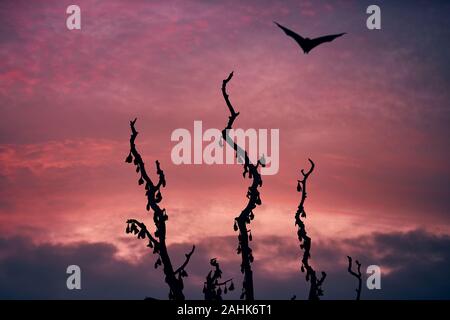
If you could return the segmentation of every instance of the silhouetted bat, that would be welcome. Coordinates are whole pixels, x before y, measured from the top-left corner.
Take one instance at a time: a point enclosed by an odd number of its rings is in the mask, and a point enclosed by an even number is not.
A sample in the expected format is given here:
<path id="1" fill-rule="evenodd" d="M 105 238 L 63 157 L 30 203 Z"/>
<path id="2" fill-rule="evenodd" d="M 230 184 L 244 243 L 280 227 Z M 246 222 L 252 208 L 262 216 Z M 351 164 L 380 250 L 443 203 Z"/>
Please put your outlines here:
<path id="1" fill-rule="evenodd" d="M 337 34 L 324 36 L 312 39 L 306 38 L 304 38 L 298 34 L 274 21 L 275 24 L 284 31 L 286 35 L 293 38 L 299 45 L 303 50 L 305 54 L 307 54 L 315 47 L 325 42 L 329 42 L 347 33 L 343 33 Z"/>

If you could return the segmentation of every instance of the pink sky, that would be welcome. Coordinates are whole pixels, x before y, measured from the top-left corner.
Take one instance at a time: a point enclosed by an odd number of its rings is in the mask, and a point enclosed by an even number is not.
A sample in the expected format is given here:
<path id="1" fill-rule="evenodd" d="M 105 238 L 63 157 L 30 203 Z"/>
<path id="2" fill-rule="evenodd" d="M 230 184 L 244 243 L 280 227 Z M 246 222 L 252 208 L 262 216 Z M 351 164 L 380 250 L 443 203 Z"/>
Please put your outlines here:
<path id="1" fill-rule="evenodd" d="M 76 241 L 109 242 L 119 247 L 121 255 L 144 254 L 147 248 L 124 234 L 125 219 L 133 217 L 151 222 L 145 210 L 145 198 L 133 169 L 124 162 L 129 146 L 129 120 L 137 117 L 138 138 L 137 145 L 152 175 L 154 160 L 159 159 L 168 181 L 162 200 L 169 213 L 168 243 L 194 243 L 209 237 L 233 235 L 233 219 L 244 206 L 248 180 L 243 180 L 241 166 L 172 165 L 170 133 L 178 127 L 192 130 L 194 120 L 201 120 L 205 128 L 223 128 L 229 114 L 220 92 L 221 81 L 234 69 L 235 75 L 229 86 L 230 98 L 240 115 L 234 124 L 241 128 L 276 128 L 280 130 L 280 170 L 276 176 L 265 176 L 261 194 L 263 205 L 256 210 L 252 230 L 255 237 L 282 235 L 295 240 L 294 214 L 299 200 L 295 187 L 301 169 L 308 165 L 307 157 L 316 161 L 316 169 L 311 178 L 307 206 L 309 234 L 319 241 L 360 236 L 374 232 L 406 231 L 421 228 L 437 233 L 449 233 L 449 205 L 448 90 L 444 78 L 449 76 L 439 68 L 440 55 L 424 58 L 418 39 L 410 41 L 408 28 L 386 18 L 386 29 L 373 32 L 366 29 L 364 7 L 353 1 L 309 4 L 305 2 L 211 2 L 77 1 L 82 11 L 82 31 L 68 31 L 65 27 L 65 1 L 3 2 L 0 62 L 0 233 L 7 236 L 26 235 L 38 242 L 67 243 Z M 306 55 L 273 24 L 274 20 L 312 37 L 332 32 L 349 32 L 345 36 Z"/>

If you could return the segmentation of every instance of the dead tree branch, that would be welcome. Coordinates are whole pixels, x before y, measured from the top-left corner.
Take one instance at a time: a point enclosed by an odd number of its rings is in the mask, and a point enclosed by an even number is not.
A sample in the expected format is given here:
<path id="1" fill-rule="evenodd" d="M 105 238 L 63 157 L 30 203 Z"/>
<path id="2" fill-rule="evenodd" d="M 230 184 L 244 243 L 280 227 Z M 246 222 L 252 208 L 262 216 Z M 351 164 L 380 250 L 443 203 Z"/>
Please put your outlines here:
<path id="1" fill-rule="evenodd" d="M 241 271 L 244 275 L 244 278 L 241 299 L 254 300 L 253 276 L 251 266 L 254 259 L 248 242 L 252 240 L 250 230 L 247 230 L 247 226 L 254 218 L 253 210 L 257 205 L 261 205 L 261 200 L 258 188 L 262 186 L 262 179 L 258 169 L 260 165 L 265 166 L 263 159 L 257 161 L 256 165 L 252 164 L 246 151 L 243 149 L 230 137 L 229 132 L 232 128 L 233 124 L 240 112 L 236 112 L 230 101 L 226 90 L 226 86 L 233 76 L 232 71 L 227 78 L 223 81 L 221 90 L 225 101 L 230 113 L 226 127 L 222 131 L 222 138 L 234 149 L 237 159 L 243 164 L 244 170 L 243 174 L 244 179 L 248 173 L 248 179 L 253 179 L 247 193 L 248 203 L 239 216 L 235 218 L 234 231 L 240 230 L 238 236 L 239 244 L 236 253 L 241 254 L 242 260 L 241 267 Z"/>
<path id="2" fill-rule="evenodd" d="M 362 287 L 362 279 L 361 268 L 361 264 L 357 259 L 355 262 L 357 266 L 357 272 L 354 272 L 352 269 L 352 258 L 349 256 L 347 256 L 348 260 L 348 271 L 350 274 L 358 279 L 358 286 L 356 290 L 357 295 L 356 296 L 356 300 L 360 300 L 361 293 Z"/>
<path id="3" fill-rule="evenodd" d="M 184 300 L 183 287 L 184 289 L 183 278 L 188 276 L 185 269 L 195 249 L 194 245 L 192 249 L 186 256 L 186 260 L 179 268 L 174 271 L 166 245 L 166 223 L 168 216 L 165 209 L 158 206 L 162 199 L 161 188 L 166 186 L 166 182 L 164 173 L 160 166 L 159 161 L 156 161 L 156 172 L 158 176 L 158 181 L 155 185 L 147 173 L 141 156 L 137 150 L 135 144 L 135 140 L 138 134 L 135 128 L 136 119 L 130 122 L 131 133 L 130 142 L 130 151 L 125 161 L 128 163 L 133 163 L 139 176 L 138 185 L 145 184 L 147 203 L 146 207 L 147 211 L 153 210 L 153 219 L 156 229 L 153 236 L 148 230 L 145 224 L 134 219 L 127 220 L 127 225 L 126 232 L 135 234 L 140 239 L 148 239 L 149 241 L 147 246 L 153 249 L 153 254 L 158 254 L 158 258 L 155 263 L 155 269 L 162 264 L 165 276 L 165 281 L 168 285 L 170 289 L 169 294 L 169 299 L 174 300 Z"/>
<path id="4" fill-rule="evenodd" d="M 306 269 L 306 281 L 310 283 L 309 300 L 320 300 L 320 296 L 324 295 L 321 287 L 326 277 L 326 273 L 322 271 L 320 279 L 317 277 L 316 272 L 309 263 L 311 246 L 311 238 L 307 234 L 305 225 L 301 218 L 306 218 L 306 212 L 304 206 L 307 195 L 306 188 L 308 179 L 315 167 L 314 162 L 310 159 L 308 159 L 311 165 L 310 169 L 306 172 L 302 169 L 301 171 L 302 179 L 298 180 L 297 191 L 302 193 L 299 206 L 295 216 L 295 223 L 298 227 L 297 235 L 300 243 L 300 247 L 303 251 L 301 270 L 304 273 Z"/>
<path id="5" fill-rule="evenodd" d="M 214 273 L 212 269 L 208 274 L 204 283 L 203 292 L 206 300 L 211 301 L 222 301 L 222 293 L 226 294 L 230 291 L 234 291 L 234 285 L 231 279 L 221 282 L 218 281 L 222 276 L 222 271 L 219 266 L 219 264 L 215 258 L 210 260 L 210 264 L 215 268 Z M 229 286 L 226 285 L 230 282 Z"/>

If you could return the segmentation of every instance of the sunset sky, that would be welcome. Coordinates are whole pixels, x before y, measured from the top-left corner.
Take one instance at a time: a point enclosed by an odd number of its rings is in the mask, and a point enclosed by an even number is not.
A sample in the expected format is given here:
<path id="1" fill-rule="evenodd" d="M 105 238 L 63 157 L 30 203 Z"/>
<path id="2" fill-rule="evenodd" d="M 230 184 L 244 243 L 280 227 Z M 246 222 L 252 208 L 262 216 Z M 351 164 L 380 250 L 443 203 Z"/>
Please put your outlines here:
<path id="1" fill-rule="evenodd" d="M 313 242 L 311 264 L 319 271 L 326 270 L 329 276 L 324 285 L 325 299 L 353 299 L 356 282 L 346 271 L 346 256 L 351 254 L 366 266 L 374 264 L 382 268 L 382 290 L 363 290 L 362 298 L 450 298 L 450 147 L 450 40 L 449 3 L 445 1 L 389 1 L 381 3 L 382 30 L 368 30 L 366 9 L 373 1 L 135 1 L 29 1 L 7 0 L 0 3 L 0 298 L 168 298 L 162 271 L 153 269 L 154 257 L 144 242 L 124 233 L 127 218 L 141 219 L 154 231 L 151 215 L 145 210 L 146 200 L 133 166 L 124 163 L 129 151 L 129 120 L 137 118 L 137 146 L 146 163 L 148 172 L 155 177 L 154 160 L 159 160 L 167 178 L 162 205 L 168 210 L 168 247 L 175 264 L 180 264 L 193 243 L 198 247 L 187 270 L 186 298 L 202 298 L 202 288 L 211 257 L 217 257 L 226 277 L 234 277 L 237 288 L 241 288 L 240 258 L 236 253 L 237 235 L 233 230 L 233 220 L 245 206 L 249 181 L 242 178 L 242 165 L 173 165 L 170 155 L 174 144 L 169 137 L 176 128 L 193 129 L 194 121 L 202 120 L 204 129 L 225 127 L 229 114 L 220 90 L 222 80 L 235 71 L 227 90 L 239 115 L 234 125 L 239 128 L 280 129 L 280 167 L 277 175 L 263 176 L 262 205 L 256 209 L 252 225 L 256 298 L 288 299 L 295 293 L 300 300 L 306 298 L 307 283 L 299 270 L 301 255 L 293 219 L 300 198 L 295 188 L 302 168 L 307 168 L 309 157 L 317 164 L 309 182 L 306 225 Z M 304 55 L 298 46 L 273 24 L 274 20 L 308 37 L 343 32 L 347 34 Z M 67 265 L 76 264 L 82 268 L 82 291 L 68 291 L 65 286 Z M 66 29 L 66 6 L 75 3 L 81 7 L 81 30 Z M 238 290 L 225 298 L 238 298 Z"/>

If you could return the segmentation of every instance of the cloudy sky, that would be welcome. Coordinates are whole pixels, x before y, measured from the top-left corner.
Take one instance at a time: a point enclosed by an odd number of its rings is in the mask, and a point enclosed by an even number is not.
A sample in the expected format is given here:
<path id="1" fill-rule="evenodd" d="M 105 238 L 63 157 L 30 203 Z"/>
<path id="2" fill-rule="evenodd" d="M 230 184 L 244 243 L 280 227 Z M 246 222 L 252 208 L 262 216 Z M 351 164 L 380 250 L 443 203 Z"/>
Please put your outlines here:
<path id="1" fill-rule="evenodd" d="M 237 241 L 232 222 L 245 205 L 249 181 L 243 179 L 240 165 L 173 165 L 170 155 L 174 144 L 169 138 L 175 128 L 193 129 L 194 120 L 202 120 L 204 128 L 223 128 L 229 116 L 220 91 L 221 81 L 234 69 L 235 75 L 227 88 L 239 116 L 235 123 L 238 128 L 280 129 L 280 168 L 277 175 L 263 176 L 262 201 L 252 225 L 256 298 L 288 299 L 294 294 L 304 299 L 308 287 L 299 269 L 300 250 L 297 242 L 294 216 L 299 199 L 295 184 L 309 157 L 316 162 L 306 205 L 308 231 L 313 240 L 312 263 L 315 268 L 330 273 L 324 285 L 325 298 L 353 299 L 356 280 L 346 273 L 346 255 L 351 254 L 366 266 L 376 264 L 382 268 L 382 290 L 363 290 L 363 298 L 450 298 L 450 180 L 449 159 L 450 84 L 448 3 L 444 1 L 381 2 L 382 30 L 373 31 L 366 29 L 366 8 L 372 1 L 92 1 L 75 1 L 81 8 L 82 30 L 69 31 L 66 27 L 66 8 L 74 1 L 0 1 L 0 298 L 117 298 L 168 297 L 162 271 L 153 269 L 154 256 L 146 248 L 145 243 L 125 234 L 125 220 L 132 217 L 151 223 L 151 217 L 145 210 L 146 201 L 132 166 L 123 163 L 129 148 L 129 120 L 137 117 L 138 146 L 151 174 L 153 161 L 159 159 L 167 177 L 163 203 L 169 214 L 168 237 L 172 259 L 179 264 L 192 244 L 198 245 L 188 269 L 187 298 L 201 298 L 202 285 L 212 257 L 217 257 L 226 276 L 234 277 L 240 288 L 239 256 L 234 253 Z M 273 24 L 274 20 L 309 37 L 341 32 L 348 34 L 305 55 Z M 82 291 L 67 291 L 65 267 L 76 263 L 82 268 Z"/>

